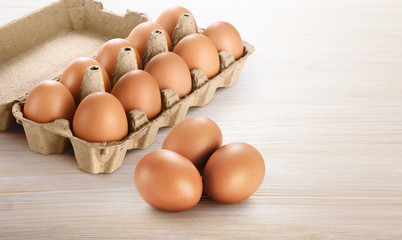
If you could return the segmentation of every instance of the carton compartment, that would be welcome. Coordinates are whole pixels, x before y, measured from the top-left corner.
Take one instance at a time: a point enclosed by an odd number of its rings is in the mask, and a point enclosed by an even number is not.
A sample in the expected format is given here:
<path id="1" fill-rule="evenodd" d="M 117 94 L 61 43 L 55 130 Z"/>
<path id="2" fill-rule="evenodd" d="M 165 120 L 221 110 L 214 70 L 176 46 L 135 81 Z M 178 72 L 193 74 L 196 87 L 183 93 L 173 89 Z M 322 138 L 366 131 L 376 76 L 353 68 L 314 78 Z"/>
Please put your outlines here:
<path id="1" fill-rule="evenodd" d="M 45 7 L 0 27 L 0 103 L 0 130 L 4 130 L 11 126 L 16 120 L 11 113 L 12 105 L 17 101 L 23 99 L 30 90 L 41 81 L 53 79 L 58 79 L 64 69 L 70 62 L 79 57 L 89 57 L 94 56 L 105 41 L 114 38 L 125 38 L 136 25 L 149 20 L 146 14 L 128 11 L 123 16 L 104 10 L 101 3 L 91 0 L 59 0 Z"/>

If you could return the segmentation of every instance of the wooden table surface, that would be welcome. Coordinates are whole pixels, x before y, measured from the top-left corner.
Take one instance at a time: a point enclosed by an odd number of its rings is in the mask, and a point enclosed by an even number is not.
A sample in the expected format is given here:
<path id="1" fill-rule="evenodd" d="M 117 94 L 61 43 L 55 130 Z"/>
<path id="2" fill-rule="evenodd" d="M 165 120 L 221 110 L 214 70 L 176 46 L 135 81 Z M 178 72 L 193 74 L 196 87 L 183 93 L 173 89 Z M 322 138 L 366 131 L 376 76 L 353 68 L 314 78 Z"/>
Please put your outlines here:
<path id="1" fill-rule="evenodd" d="M 123 13 L 127 8 L 148 13 L 154 20 L 166 6 L 177 4 L 186 5 L 194 14 L 200 26 L 205 27 L 215 20 L 226 20 L 236 26 L 244 39 L 255 46 L 256 51 L 248 60 L 236 85 L 227 89 L 220 89 L 208 106 L 190 109 L 188 116 L 208 116 L 218 123 L 224 133 L 224 143 L 239 141 L 250 143 L 260 150 L 266 161 L 266 176 L 260 189 L 251 197 L 242 203 L 229 205 L 218 204 L 206 198 L 191 210 L 177 213 L 169 213 L 156 210 L 145 203 L 136 192 L 133 182 L 133 172 L 137 162 L 145 154 L 160 147 L 170 128 L 161 129 L 153 144 L 147 150 L 132 150 L 128 152 L 122 167 L 112 174 L 92 175 L 77 169 L 72 150 L 60 155 L 40 155 L 29 150 L 22 127 L 16 125 L 4 132 L 0 132 L 0 238 L 32 239 L 113 238 L 145 239 L 154 237 L 162 239 L 402 239 L 402 2 L 397 0 L 281 1 L 207 1 L 191 2 L 165 1 L 158 3 L 151 1 L 105 1 L 104 8 Z M 0 1 L 0 25 L 8 22 L 47 4 L 49 0 L 36 1 Z"/>

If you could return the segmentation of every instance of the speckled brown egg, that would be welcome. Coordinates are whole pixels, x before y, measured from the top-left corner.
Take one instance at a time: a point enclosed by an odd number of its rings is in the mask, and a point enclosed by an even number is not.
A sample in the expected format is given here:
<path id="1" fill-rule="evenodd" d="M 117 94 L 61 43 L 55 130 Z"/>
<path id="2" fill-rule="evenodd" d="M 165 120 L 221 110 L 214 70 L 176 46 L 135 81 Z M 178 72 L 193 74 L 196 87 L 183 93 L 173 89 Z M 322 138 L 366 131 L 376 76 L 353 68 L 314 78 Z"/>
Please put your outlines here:
<path id="1" fill-rule="evenodd" d="M 175 90 L 180 98 L 184 97 L 191 92 L 192 84 L 191 79 L 191 75 L 186 63 L 180 56 L 174 53 L 170 52 L 165 52 L 157 55 L 151 59 L 145 67 L 145 71 L 149 73 L 153 76 L 161 90 L 169 88 Z"/>
<path id="2" fill-rule="evenodd" d="M 78 106 L 73 121 L 73 134 L 77 137 L 90 142 L 109 142 L 122 140 L 128 133 L 128 124 L 126 115 L 124 109 L 118 99 L 111 94 L 106 92 L 94 92 L 84 98 Z"/>
<path id="3" fill-rule="evenodd" d="M 58 82 L 49 80 L 47 80 L 40 83 L 33 88 L 27 97 L 23 110 L 24 117 L 33 121 L 40 123 L 46 123 L 51 122 L 57 119 L 66 119 L 71 122 L 73 118 L 76 107 L 74 99 L 69 90 L 65 86 Z"/>
<path id="4" fill-rule="evenodd" d="M 138 69 L 142 69 L 142 63 L 141 58 L 138 52 L 132 43 L 124 39 L 119 38 L 115 38 L 108 41 L 104 43 L 98 52 L 95 59 L 104 67 L 108 74 L 109 78 L 111 78 L 115 68 L 115 66 L 118 56 L 120 49 L 124 47 L 130 47 L 134 49 L 136 56 L 137 65 Z"/>
<path id="5" fill-rule="evenodd" d="M 206 117 L 191 117 L 182 121 L 172 128 L 166 137 L 161 148 L 174 151 L 189 159 L 197 168 L 201 173 L 207 161 L 217 148 L 218 149 L 222 144 L 223 138 L 222 133 L 218 125 L 212 120 Z"/>
<path id="6" fill-rule="evenodd" d="M 98 62 L 94 59 L 87 57 L 82 57 L 77 59 L 70 63 L 70 65 L 66 67 L 61 77 L 60 82 L 68 88 L 73 96 L 76 102 L 78 102 L 81 85 L 87 68 L 93 65 L 96 65 L 100 67 L 102 73 L 105 89 L 105 91 L 110 92 L 111 88 L 109 77 L 104 67 Z"/>
<path id="7" fill-rule="evenodd" d="M 134 180 L 137 192 L 150 205 L 158 209 L 168 211 L 181 211 L 189 209 L 196 205 L 200 199 L 202 194 L 202 182 L 200 174 L 192 163 L 187 159 L 181 155 L 172 151 L 166 150 L 156 150 L 143 156 L 136 166 L 134 174 Z"/>
<path id="8" fill-rule="evenodd" d="M 203 70 L 208 78 L 212 78 L 219 73 L 220 64 L 218 52 L 213 42 L 207 37 L 201 34 L 190 34 L 179 41 L 175 47 L 173 52 L 179 55 L 184 59 L 188 66 L 190 70 L 197 69 Z"/>
<path id="9" fill-rule="evenodd" d="M 133 44 L 138 51 L 141 57 L 141 59 L 144 55 L 148 41 L 150 34 L 155 30 L 160 30 L 164 31 L 169 51 L 172 49 L 172 46 L 170 37 L 167 32 L 162 26 L 157 23 L 153 22 L 145 22 L 138 25 L 132 30 L 127 38 L 127 40 Z"/>
<path id="10" fill-rule="evenodd" d="M 148 73 L 142 70 L 133 70 L 123 75 L 116 83 L 111 93 L 120 101 L 123 106 L 126 113 L 127 113 L 134 109 L 140 110 L 144 112 L 149 120 L 155 118 L 161 111 L 161 105 L 162 107 L 160 91 L 158 85 L 153 77 Z"/>
<path id="11" fill-rule="evenodd" d="M 222 203 L 235 203 L 240 202 L 246 199 L 256 192 L 263 180 L 265 175 L 265 165 L 263 157 L 256 148 L 248 144 L 247 143 L 236 143 L 231 143 L 223 146 L 214 152 L 206 164 L 203 174 L 203 182 L 205 191 L 210 198 Z"/>
<path id="12" fill-rule="evenodd" d="M 201 33 L 208 37 L 215 45 L 218 51 L 218 52 L 223 51 L 228 51 L 233 55 L 236 60 L 242 56 L 243 56 L 243 45 L 241 37 L 239 33 L 235 27 L 229 23 L 223 21 L 219 21 L 211 24 Z"/>
<path id="13" fill-rule="evenodd" d="M 171 38 L 173 36 L 174 30 L 180 17 L 184 14 L 188 13 L 194 17 L 192 13 L 187 9 L 181 6 L 173 6 L 166 9 L 161 13 L 156 21 L 156 23 L 157 23 L 164 27 Z M 197 27 L 195 27 L 195 31 L 197 32 Z"/>

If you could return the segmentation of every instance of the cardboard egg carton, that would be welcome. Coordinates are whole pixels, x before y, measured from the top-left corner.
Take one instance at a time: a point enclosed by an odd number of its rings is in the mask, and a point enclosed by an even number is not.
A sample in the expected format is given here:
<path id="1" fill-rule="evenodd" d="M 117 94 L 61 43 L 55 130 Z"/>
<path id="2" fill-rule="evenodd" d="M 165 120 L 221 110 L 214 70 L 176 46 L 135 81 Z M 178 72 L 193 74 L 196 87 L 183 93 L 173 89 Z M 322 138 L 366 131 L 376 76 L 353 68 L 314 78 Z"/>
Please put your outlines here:
<path id="1" fill-rule="evenodd" d="M 185 118 L 189 108 L 193 106 L 203 106 L 212 100 L 217 88 L 224 87 L 229 87 L 236 83 L 246 59 L 254 50 L 250 44 L 243 42 L 244 52 L 242 57 L 235 60 L 230 53 L 223 51 L 219 53 L 220 63 L 220 73 L 209 80 L 202 70 L 196 69 L 191 71 L 192 83 L 192 89 L 191 93 L 180 99 L 175 91 L 171 89 L 161 90 L 162 104 L 162 111 L 157 117 L 149 121 L 143 111 L 133 110 L 128 113 L 129 133 L 122 141 L 95 143 L 83 140 L 74 136 L 71 129 L 69 121 L 62 119 L 56 120 L 50 123 L 37 123 L 25 118 L 22 112 L 26 96 L 13 101 L 12 112 L 18 123 L 23 125 L 30 149 L 43 154 L 62 153 L 72 145 L 79 169 L 93 174 L 102 173 L 111 173 L 120 167 L 123 162 L 127 150 L 134 149 L 143 149 L 149 146 L 154 140 L 160 127 L 173 126 Z M 137 68 L 135 54 L 132 48 L 126 47 L 120 50 L 115 69 L 111 79 L 112 86 L 124 73 Z M 94 91 L 104 91 L 100 71 L 95 67 L 88 67 L 81 88 L 80 99 Z M 144 65 L 154 56 L 160 52 L 167 51 L 167 47 L 163 32 L 155 30 L 150 36 L 146 51 L 142 60 Z M 179 20 L 172 38 L 174 44 L 187 35 L 192 33 L 194 19 L 186 13 Z M 83 1 L 70 1 L 66 0 L 57 3 L 78 2 L 96 6 L 99 11 L 99 3 L 87 0 Z M 137 24 L 145 19 L 149 20 L 146 15 L 137 13 Z M 129 36 L 127 30 L 124 37 Z M 132 13 L 128 11 L 125 16 Z M 57 76 L 54 80 L 60 80 Z"/>

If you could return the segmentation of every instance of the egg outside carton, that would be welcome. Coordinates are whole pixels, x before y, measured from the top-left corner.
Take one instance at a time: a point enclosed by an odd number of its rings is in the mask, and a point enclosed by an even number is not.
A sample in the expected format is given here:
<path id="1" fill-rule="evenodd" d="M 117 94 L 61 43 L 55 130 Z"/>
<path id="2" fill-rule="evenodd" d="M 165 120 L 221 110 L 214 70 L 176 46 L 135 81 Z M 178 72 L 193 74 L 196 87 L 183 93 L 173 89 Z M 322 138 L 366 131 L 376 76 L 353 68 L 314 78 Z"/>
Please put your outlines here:
<path id="1" fill-rule="evenodd" d="M 192 89 L 188 95 L 180 99 L 174 89 L 165 89 L 161 91 L 162 105 L 162 112 L 155 118 L 149 121 L 144 112 L 137 110 L 130 111 L 127 115 L 129 126 L 129 133 L 122 141 L 106 142 L 89 142 L 74 136 L 71 130 L 69 120 L 59 119 L 49 123 L 37 123 L 28 119 L 24 118 L 22 111 L 26 99 L 13 104 L 12 112 L 18 123 L 23 125 L 26 135 L 29 147 L 33 151 L 43 154 L 62 153 L 72 145 L 77 163 L 79 168 L 92 174 L 105 173 L 112 173 L 122 165 L 127 150 L 147 148 L 154 140 L 160 127 L 173 126 L 185 118 L 189 108 L 193 106 L 204 106 L 212 100 L 217 88 L 224 87 L 230 87 L 236 83 L 246 59 L 254 50 L 253 46 L 243 41 L 244 52 L 242 57 L 237 60 L 227 51 L 219 52 L 220 70 L 218 74 L 209 80 L 201 69 L 195 69 L 191 71 Z M 114 72 L 111 78 L 112 87 L 119 78 L 127 72 L 137 68 L 135 52 L 131 47 L 125 47 L 120 49 Z M 91 65 L 86 71 L 80 91 L 80 100 L 94 91 L 104 91 L 103 81 L 99 69 Z M 151 33 L 143 59 L 143 68 L 152 57 L 167 50 L 167 43 L 162 30 L 156 30 Z M 191 16 L 184 14 L 179 20 L 173 35 L 176 43 L 186 35 L 193 33 L 188 26 L 195 23 Z M 200 27 L 199 32 L 203 31 Z"/>

